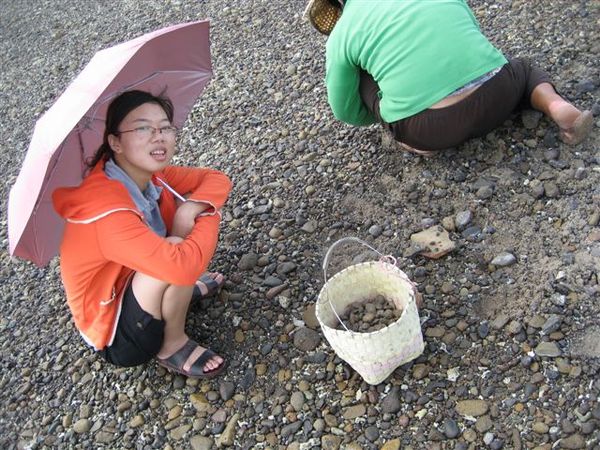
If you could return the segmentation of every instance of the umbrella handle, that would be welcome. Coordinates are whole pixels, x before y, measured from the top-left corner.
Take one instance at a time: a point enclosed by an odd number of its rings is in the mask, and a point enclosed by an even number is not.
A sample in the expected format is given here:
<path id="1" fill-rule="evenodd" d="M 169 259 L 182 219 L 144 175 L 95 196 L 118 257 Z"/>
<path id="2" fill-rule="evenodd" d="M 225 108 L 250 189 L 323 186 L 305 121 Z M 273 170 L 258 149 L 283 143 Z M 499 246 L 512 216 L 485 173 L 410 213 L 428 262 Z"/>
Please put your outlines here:
<path id="1" fill-rule="evenodd" d="M 156 177 L 158 181 L 162 183 L 166 188 L 168 190 L 176 197 L 181 201 L 184 202 L 186 202 L 186 198 L 183 197 L 164 181 L 161 178 L 157 177 Z"/>

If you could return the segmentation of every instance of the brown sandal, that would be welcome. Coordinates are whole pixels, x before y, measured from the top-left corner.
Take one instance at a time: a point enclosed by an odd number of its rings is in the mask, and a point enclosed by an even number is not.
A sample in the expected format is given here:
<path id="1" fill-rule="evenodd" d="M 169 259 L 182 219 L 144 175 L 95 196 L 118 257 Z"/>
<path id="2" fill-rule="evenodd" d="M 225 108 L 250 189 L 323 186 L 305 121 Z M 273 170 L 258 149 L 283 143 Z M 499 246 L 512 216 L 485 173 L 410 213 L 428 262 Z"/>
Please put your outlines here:
<path id="1" fill-rule="evenodd" d="M 158 364 L 172 371 L 186 376 L 190 378 L 197 378 L 210 379 L 220 374 L 226 368 L 226 363 L 225 359 L 216 369 L 207 372 L 204 370 L 204 366 L 210 359 L 216 355 L 213 351 L 207 348 L 194 362 L 191 366 L 189 371 L 184 370 L 185 363 L 191 354 L 199 345 L 199 344 L 189 338 L 186 343 L 170 357 L 162 359 L 157 357 Z"/>
<path id="2" fill-rule="evenodd" d="M 197 283 L 196 285 L 195 283 L 192 295 L 191 304 L 199 304 L 202 309 L 206 309 L 210 304 L 210 298 L 215 296 L 220 290 L 224 284 L 225 280 L 224 276 L 221 283 L 218 282 L 212 277 L 207 272 L 200 277 L 198 281 L 202 282 L 207 287 L 207 291 L 204 295 Z"/>

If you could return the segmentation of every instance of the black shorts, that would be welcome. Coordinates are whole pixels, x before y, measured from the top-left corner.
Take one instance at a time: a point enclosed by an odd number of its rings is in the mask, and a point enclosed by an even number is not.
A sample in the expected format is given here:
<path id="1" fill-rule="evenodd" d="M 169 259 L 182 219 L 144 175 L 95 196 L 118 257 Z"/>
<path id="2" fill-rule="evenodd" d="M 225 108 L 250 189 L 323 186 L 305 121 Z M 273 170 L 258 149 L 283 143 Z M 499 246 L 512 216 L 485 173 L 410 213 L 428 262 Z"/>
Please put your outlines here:
<path id="1" fill-rule="evenodd" d="M 530 107 L 530 97 L 535 87 L 542 83 L 553 83 L 547 73 L 532 65 L 528 59 L 518 58 L 511 60 L 493 77 L 482 85 L 469 96 L 455 104 L 440 109 L 428 109 L 407 118 L 390 123 L 385 123 L 380 116 L 379 105 L 379 87 L 370 75 L 361 71 L 360 90 L 361 98 L 366 106 L 387 129 L 393 134 L 395 139 L 419 150 L 441 150 L 457 146 L 469 139 L 483 136 L 499 126 L 517 109 Z"/>
<path id="2" fill-rule="evenodd" d="M 163 343 L 165 321 L 157 319 L 142 309 L 134 295 L 131 281 L 123 297 L 121 311 L 113 343 L 99 352 L 107 361 L 117 366 L 126 367 L 136 366 L 147 362 L 156 356 Z"/>

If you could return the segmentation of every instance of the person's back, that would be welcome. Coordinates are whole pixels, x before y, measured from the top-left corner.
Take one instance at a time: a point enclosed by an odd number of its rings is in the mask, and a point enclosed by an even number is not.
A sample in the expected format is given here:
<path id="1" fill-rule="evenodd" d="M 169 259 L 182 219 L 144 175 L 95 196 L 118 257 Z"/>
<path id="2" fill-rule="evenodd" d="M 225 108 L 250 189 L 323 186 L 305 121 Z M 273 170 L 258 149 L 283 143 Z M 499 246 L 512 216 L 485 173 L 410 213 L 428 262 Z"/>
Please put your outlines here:
<path id="1" fill-rule="evenodd" d="M 353 123 L 350 111 L 344 107 L 343 97 L 347 95 L 348 83 L 352 80 L 348 76 L 348 68 L 352 66 L 361 68 L 371 75 L 380 87 L 380 115 L 388 123 L 411 116 L 427 108 L 470 81 L 506 63 L 506 59 L 482 34 L 475 18 L 463 0 L 416 1 L 394 0 L 351 0 L 346 3 L 342 14 L 327 43 L 327 83 L 329 98 L 334 114 L 346 122 Z"/>
<path id="2" fill-rule="evenodd" d="M 483 136 L 502 124 L 517 108 L 530 107 L 544 112 L 559 126 L 561 139 L 569 145 L 576 145 L 585 139 L 594 125 L 591 111 L 581 111 L 556 93 L 550 76 L 522 57 L 507 59 L 483 35 L 473 14 L 464 0 L 309 0 L 306 10 L 307 17 L 319 32 L 329 35 L 326 56 L 326 79 L 328 99 L 333 112 L 338 119 L 353 125 L 366 125 L 381 122 L 405 150 L 424 155 L 459 145 L 469 139 Z"/>

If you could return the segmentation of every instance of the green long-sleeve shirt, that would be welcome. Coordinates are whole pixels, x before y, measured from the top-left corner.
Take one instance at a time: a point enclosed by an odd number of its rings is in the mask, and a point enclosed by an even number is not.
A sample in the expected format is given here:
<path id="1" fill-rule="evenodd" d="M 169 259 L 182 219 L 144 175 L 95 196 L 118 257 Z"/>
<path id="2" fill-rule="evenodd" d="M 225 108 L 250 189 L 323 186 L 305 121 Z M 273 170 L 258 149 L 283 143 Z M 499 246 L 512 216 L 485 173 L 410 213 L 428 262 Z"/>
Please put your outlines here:
<path id="1" fill-rule="evenodd" d="M 464 0 L 347 0 L 342 14 L 327 42 L 326 55 L 326 81 L 329 103 L 335 116 L 340 120 L 355 125 L 366 125 L 376 122 L 375 118 L 364 105 L 359 94 L 359 76 L 361 69 L 371 74 L 380 87 L 380 113 L 383 120 L 389 123 L 414 115 L 426 109 L 459 88 L 480 76 L 507 63 L 505 57 L 483 35 L 473 14 Z"/>

